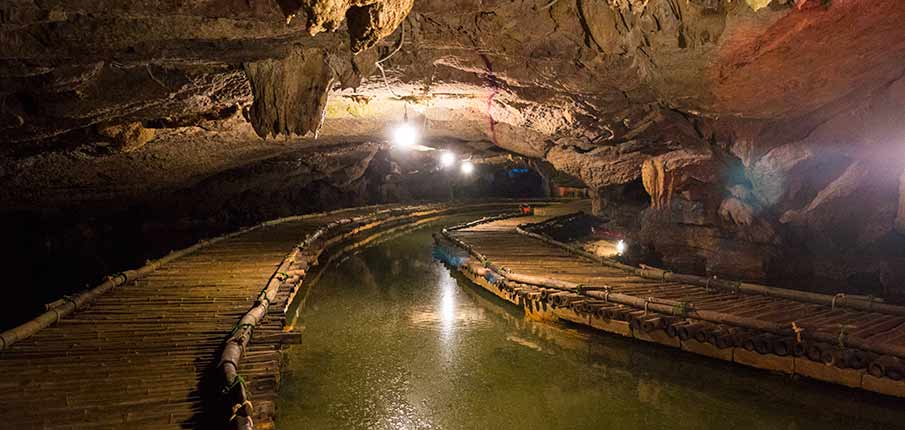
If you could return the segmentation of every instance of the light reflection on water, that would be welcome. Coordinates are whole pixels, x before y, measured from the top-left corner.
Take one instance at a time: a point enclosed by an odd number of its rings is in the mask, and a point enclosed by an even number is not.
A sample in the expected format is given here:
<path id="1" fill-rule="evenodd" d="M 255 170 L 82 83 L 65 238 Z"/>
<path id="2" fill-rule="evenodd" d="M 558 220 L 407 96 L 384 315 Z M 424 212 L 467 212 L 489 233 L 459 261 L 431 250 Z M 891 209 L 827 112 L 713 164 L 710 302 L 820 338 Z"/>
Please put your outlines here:
<path id="1" fill-rule="evenodd" d="M 429 303 L 424 305 L 412 307 L 410 314 L 410 324 L 420 330 L 437 330 L 440 334 L 439 340 L 446 346 L 451 346 L 454 342 L 454 338 L 458 332 L 479 328 L 485 324 L 490 324 L 485 315 L 482 308 L 471 306 L 467 303 L 461 304 L 457 303 L 457 297 L 459 285 L 448 270 L 440 264 L 432 264 L 429 270 L 434 271 L 437 278 L 437 289 L 439 296 L 438 303 Z"/>
<path id="2" fill-rule="evenodd" d="M 601 336 L 572 328 L 526 321 L 521 313 L 463 281 L 431 258 L 429 231 L 423 231 L 370 249 L 329 270 L 318 284 L 302 314 L 303 344 L 291 349 L 278 405 L 279 429 L 592 429 L 803 429 L 878 429 L 905 428 L 905 415 L 898 401 L 817 383 L 801 381 L 610 336 Z"/>

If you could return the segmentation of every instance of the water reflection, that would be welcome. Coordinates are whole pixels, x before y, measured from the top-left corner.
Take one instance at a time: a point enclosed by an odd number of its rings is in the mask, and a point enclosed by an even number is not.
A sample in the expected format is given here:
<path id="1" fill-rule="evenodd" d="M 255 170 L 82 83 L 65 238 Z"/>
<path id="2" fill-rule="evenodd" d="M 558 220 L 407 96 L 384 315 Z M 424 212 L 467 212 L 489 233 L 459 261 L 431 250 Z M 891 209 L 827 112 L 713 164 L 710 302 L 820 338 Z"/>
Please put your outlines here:
<path id="1" fill-rule="evenodd" d="M 425 330 L 438 330 L 440 334 L 440 339 L 447 347 L 452 344 L 457 331 L 463 331 L 475 328 L 487 322 L 482 308 L 470 306 L 464 306 L 457 303 L 458 295 L 462 293 L 458 284 L 446 268 L 439 264 L 433 264 L 430 270 L 436 271 L 438 297 L 436 302 L 414 307 L 410 314 L 410 322 L 413 327 Z"/>
<path id="2" fill-rule="evenodd" d="M 471 286 L 431 259 L 428 231 L 383 244 L 350 259 L 325 274 L 301 317 L 306 328 L 302 345 L 292 348 L 280 398 L 278 429 L 541 429 L 552 428 L 723 429 L 730 425 L 735 429 L 878 429 L 905 428 L 905 415 L 897 401 L 808 381 L 800 381 L 609 336 L 602 336 L 572 327 L 538 323 L 524 319 L 520 311 Z"/>
<path id="3" fill-rule="evenodd" d="M 442 327 L 442 337 L 447 340 L 452 336 L 455 325 L 457 315 L 455 302 L 455 289 L 457 285 L 447 273 L 445 276 L 441 276 L 439 285 L 441 293 L 440 306 L 440 316 Z M 458 314 L 464 317 L 468 314 L 464 310 Z"/>

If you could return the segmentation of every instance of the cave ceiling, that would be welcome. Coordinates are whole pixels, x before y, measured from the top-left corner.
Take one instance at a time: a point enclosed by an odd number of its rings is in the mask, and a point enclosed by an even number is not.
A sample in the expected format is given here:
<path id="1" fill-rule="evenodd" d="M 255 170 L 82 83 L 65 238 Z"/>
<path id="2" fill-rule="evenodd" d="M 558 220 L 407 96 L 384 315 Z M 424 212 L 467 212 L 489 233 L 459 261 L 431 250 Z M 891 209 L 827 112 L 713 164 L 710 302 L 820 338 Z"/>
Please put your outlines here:
<path id="1" fill-rule="evenodd" d="M 739 164 L 758 204 L 790 211 L 788 219 L 806 219 L 818 188 L 806 196 L 780 184 L 795 169 L 807 171 L 808 155 L 817 144 L 831 147 L 839 160 L 814 186 L 826 188 L 847 174 L 853 163 L 879 163 L 895 186 L 901 173 L 878 148 L 901 147 L 902 74 L 905 70 L 905 3 L 898 0 L 541 0 L 519 1 L 435 0 L 209 0 L 136 2 L 120 0 L 11 0 L 0 8 L 0 115 L 3 197 L 9 203 L 71 197 L 73 188 L 104 197 L 184 186 L 249 162 L 321 145 L 387 140 L 388 126 L 406 117 L 420 126 L 429 142 L 483 157 L 501 153 L 543 161 L 595 190 L 640 180 L 644 161 L 680 150 L 720 151 Z M 841 127 L 840 121 L 871 126 Z"/>

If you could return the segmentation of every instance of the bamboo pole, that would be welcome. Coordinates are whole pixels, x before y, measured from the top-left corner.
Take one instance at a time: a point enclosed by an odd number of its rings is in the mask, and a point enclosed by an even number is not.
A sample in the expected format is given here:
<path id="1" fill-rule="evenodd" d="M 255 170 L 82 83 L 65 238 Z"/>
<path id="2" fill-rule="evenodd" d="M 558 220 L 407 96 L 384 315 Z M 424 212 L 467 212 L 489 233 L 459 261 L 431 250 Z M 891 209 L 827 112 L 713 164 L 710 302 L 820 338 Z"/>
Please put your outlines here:
<path id="1" fill-rule="evenodd" d="M 232 335 L 226 340 L 218 365 L 226 386 L 235 388 L 237 392 L 231 406 L 232 416 L 241 428 L 253 429 L 255 424 L 251 421 L 252 407 L 238 373 L 243 353 L 251 339 L 255 329 L 266 315 L 269 306 L 274 300 L 281 289 L 288 291 L 290 296 L 300 287 L 306 274 L 305 270 L 297 270 L 289 277 L 290 267 L 302 267 L 306 269 L 317 263 L 318 258 L 330 247 L 365 230 L 388 226 L 393 227 L 411 222 L 412 219 L 427 218 L 459 209 L 472 208 L 479 205 L 467 205 L 454 208 L 443 204 L 426 206 L 413 206 L 384 209 L 358 217 L 338 219 L 325 225 L 305 237 L 283 260 L 254 305 L 239 321 Z M 492 218 L 496 220 L 513 216 L 512 213 Z M 288 302 L 283 310 L 288 309 Z"/>
<path id="2" fill-rule="evenodd" d="M 119 273 L 109 276 L 100 284 L 86 291 L 59 299 L 48 305 L 47 311 L 29 321 L 0 333 L 0 351 L 7 349 L 14 344 L 31 336 L 76 311 L 86 308 L 98 297 L 115 288 L 140 278 L 177 259 L 219 242 L 269 226 L 315 218 L 334 215 L 365 209 L 373 209 L 380 213 L 403 207 L 395 204 L 386 204 L 343 209 L 286 217 L 268 221 L 211 239 L 201 241 L 189 247 L 172 252 L 167 255 L 140 268 Z M 459 206 L 470 208 L 478 208 L 500 205 L 499 201 L 488 201 Z M 514 203 L 521 200 L 503 199 L 502 201 Z M 312 243 L 321 235 L 316 235 L 311 238 Z M 531 200 L 544 203 L 551 200 Z M 443 204 L 435 204 L 431 206 L 439 207 Z M 421 205 L 425 209 L 431 205 Z M 330 228 L 342 224 L 338 223 Z"/>
<path id="3" fill-rule="evenodd" d="M 576 247 L 528 230 L 538 224 L 523 224 L 516 227 L 517 232 L 524 235 L 564 249 L 576 255 L 607 266 L 617 268 L 644 278 L 679 282 L 711 288 L 716 288 L 728 291 L 762 295 L 837 307 L 842 307 L 901 316 L 905 316 L 905 306 L 900 306 L 883 303 L 882 299 L 853 295 L 840 294 L 830 295 L 768 286 L 752 283 L 727 280 L 694 275 L 681 274 L 648 266 L 635 267 L 618 262 L 611 259 L 594 255 Z M 576 215 L 568 214 L 562 217 Z"/>
<path id="4" fill-rule="evenodd" d="M 287 217 L 268 221 L 208 240 L 203 240 L 191 246 L 171 253 L 138 269 L 126 271 L 109 276 L 100 284 L 84 292 L 64 297 L 54 302 L 48 310 L 35 318 L 20 325 L 0 333 L 0 352 L 18 342 L 32 336 L 36 333 L 56 323 L 62 318 L 86 307 L 94 300 L 112 289 L 140 278 L 158 269 L 162 266 L 172 261 L 219 242 L 269 226 L 318 217 L 358 210 L 360 208 L 346 208 L 333 211 Z M 375 205 L 367 208 L 379 208 L 391 205 Z"/>
<path id="5" fill-rule="evenodd" d="M 292 279 L 287 273 L 292 266 L 307 266 L 313 263 L 324 250 L 344 235 L 336 234 L 340 227 L 351 227 L 350 235 L 359 232 L 362 227 L 374 228 L 383 220 L 408 212 L 409 216 L 416 214 L 424 215 L 440 211 L 439 205 L 435 208 L 419 207 L 379 210 L 374 213 L 352 218 L 346 218 L 329 223 L 308 236 L 284 258 L 251 309 L 239 319 L 233 332 L 226 341 L 217 367 L 221 370 L 222 378 L 229 393 L 236 391 L 230 407 L 232 414 L 229 421 L 235 420 L 241 428 L 254 429 L 252 418 L 253 410 L 252 405 L 246 394 L 243 380 L 238 373 L 243 353 L 246 349 L 255 329 L 266 315 L 269 307 L 274 300 L 281 287 L 291 288 L 302 282 L 300 275 Z M 327 237 L 332 233 L 335 237 Z"/>
<path id="6" fill-rule="evenodd" d="M 781 336 L 796 335 L 790 325 L 735 315 L 717 311 L 691 308 L 681 311 L 672 306 L 652 302 L 646 299 L 615 292 L 613 288 L 608 286 L 599 286 L 606 291 L 586 290 L 582 284 L 562 280 L 522 274 L 512 272 L 507 269 L 498 267 L 472 247 L 446 232 L 441 232 L 445 238 L 465 249 L 483 263 L 468 261 L 463 263 L 472 267 L 475 273 L 485 277 L 502 279 L 567 291 L 577 292 L 593 298 L 606 300 L 667 315 L 681 316 L 719 324 L 723 324 L 757 330 Z M 847 346 L 889 356 L 905 357 L 905 347 L 892 344 L 873 342 L 857 336 L 846 335 L 842 341 Z M 842 336 L 819 331 L 817 327 L 805 326 L 805 339 L 828 343 L 839 343 Z"/>
<path id="7" fill-rule="evenodd" d="M 274 271 L 272 264 L 298 248 L 290 236 L 298 229 L 311 234 L 328 223 L 331 228 L 308 242 L 313 246 L 298 253 L 308 262 L 323 264 L 322 253 L 333 258 L 390 230 L 438 218 L 437 213 L 458 213 L 475 210 L 467 205 L 459 207 L 407 207 L 403 210 L 386 211 L 377 218 L 362 218 L 353 213 L 265 230 L 246 238 L 234 239 L 226 246 L 218 246 L 159 268 L 155 275 L 134 283 L 134 277 L 118 280 L 131 286 L 93 299 L 91 312 L 76 312 L 67 317 L 54 329 L 44 331 L 36 342 L 21 342 L 3 353 L 7 369 L 18 369 L 31 362 L 24 372 L 14 373 L 15 380 L 35 380 L 23 388 L 29 396 L 38 393 L 48 398 L 65 392 L 66 400 L 34 408 L 55 419 L 67 414 L 78 414 L 83 405 L 92 425 L 106 423 L 109 415 L 124 413 L 127 421 L 162 413 L 181 415 L 181 410 L 163 402 L 183 402 L 184 407 L 202 411 L 201 394 L 195 390 L 209 365 L 223 359 L 224 379 L 235 381 L 239 372 L 248 380 L 248 387 L 234 386 L 225 404 L 231 418 L 234 404 L 237 423 L 261 426 L 273 421 L 272 401 L 278 385 L 284 313 L 279 308 L 291 295 L 287 286 L 314 277 L 318 270 L 308 277 L 309 267 L 295 261 L 285 271 L 275 296 L 271 287 L 255 299 L 258 289 L 271 281 L 273 273 L 261 280 L 262 271 Z M 233 337 L 240 339 L 224 346 L 225 329 L 238 323 Z M 348 244 L 343 240 L 379 227 L 380 231 Z M 13 403 L 19 411 L 30 410 L 25 399 Z M 135 368 L 144 368 L 145 379 L 136 375 Z M 251 395 L 255 397 L 254 409 L 245 402 Z M 12 421 L 21 426 L 26 418 L 16 416 Z M 63 299 L 47 310 L 68 304 Z M 88 364 L 92 372 L 78 372 Z M 267 303 L 268 309 L 264 313 L 259 305 Z M 109 412 L 104 405 L 120 408 Z"/>
<path id="8" fill-rule="evenodd" d="M 897 381 L 905 378 L 905 364 L 899 359 L 895 357 L 883 356 L 871 362 L 868 368 L 870 374 L 876 377 L 884 377 L 884 376 Z"/>

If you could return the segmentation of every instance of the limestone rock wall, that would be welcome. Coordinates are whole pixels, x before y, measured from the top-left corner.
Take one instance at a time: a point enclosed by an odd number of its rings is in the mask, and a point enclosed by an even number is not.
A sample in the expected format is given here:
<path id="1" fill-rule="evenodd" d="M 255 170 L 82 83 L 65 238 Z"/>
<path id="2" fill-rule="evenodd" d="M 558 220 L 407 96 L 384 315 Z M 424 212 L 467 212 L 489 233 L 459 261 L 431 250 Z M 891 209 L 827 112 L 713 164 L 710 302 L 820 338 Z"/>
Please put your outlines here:
<path id="1" fill-rule="evenodd" d="M 641 169 L 643 182 L 650 197 L 650 208 L 645 211 L 641 229 L 644 242 L 668 265 L 691 267 L 703 272 L 751 278 L 820 278 L 827 289 L 901 297 L 899 286 L 905 279 L 905 239 L 900 228 L 902 167 L 905 158 L 901 138 L 905 133 L 901 109 L 903 81 L 897 80 L 867 98 L 840 99 L 838 106 L 791 121 L 765 123 L 735 121 L 729 124 L 734 135 L 721 139 L 719 130 L 715 135 L 719 143 L 707 151 L 679 150 L 646 159 Z"/>
<path id="2" fill-rule="evenodd" d="M 644 210 L 641 225 L 641 240 L 644 245 L 668 266 L 687 271 L 749 279 L 763 279 L 791 270 L 786 266 L 780 267 L 779 258 L 785 253 L 782 235 L 753 197 L 747 184 L 735 182 L 731 172 L 736 166 L 731 158 L 715 147 L 696 150 L 679 150 L 646 160 L 642 168 L 643 185 L 650 196 L 650 207 Z"/>
<path id="3" fill-rule="evenodd" d="M 905 291 L 905 220 L 902 189 L 905 83 L 905 1 L 664 0 L 492 1 L 456 0 L 201 0 L 149 2 L 114 0 L 41 1 L 15 0 L 0 5 L 0 188 L 0 199 L 7 209 L 63 208 L 107 200 L 126 206 L 203 184 L 211 190 L 207 206 L 245 211 L 252 204 L 234 203 L 230 189 L 259 206 L 277 175 L 264 175 L 252 162 L 290 173 L 303 189 L 405 196 L 425 171 L 401 168 L 384 187 L 359 179 L 347 183 L 310 167 L 317 156 L 308 149 L 326 144 L 387 140 L 389 128 L 407 117 L 431 145 L 478 159 L 498 157 L 526 158 L 545 169 L 544 180 L 587 186 L 597 211 L 618 218 L 663 261 L 697 271 L 752 278 L 804 273 L 840 282 L 839 288 Z M 355 178 L 366 160 L 394 171 L 382 156 L 350 149 L 344 165 Z"/>

